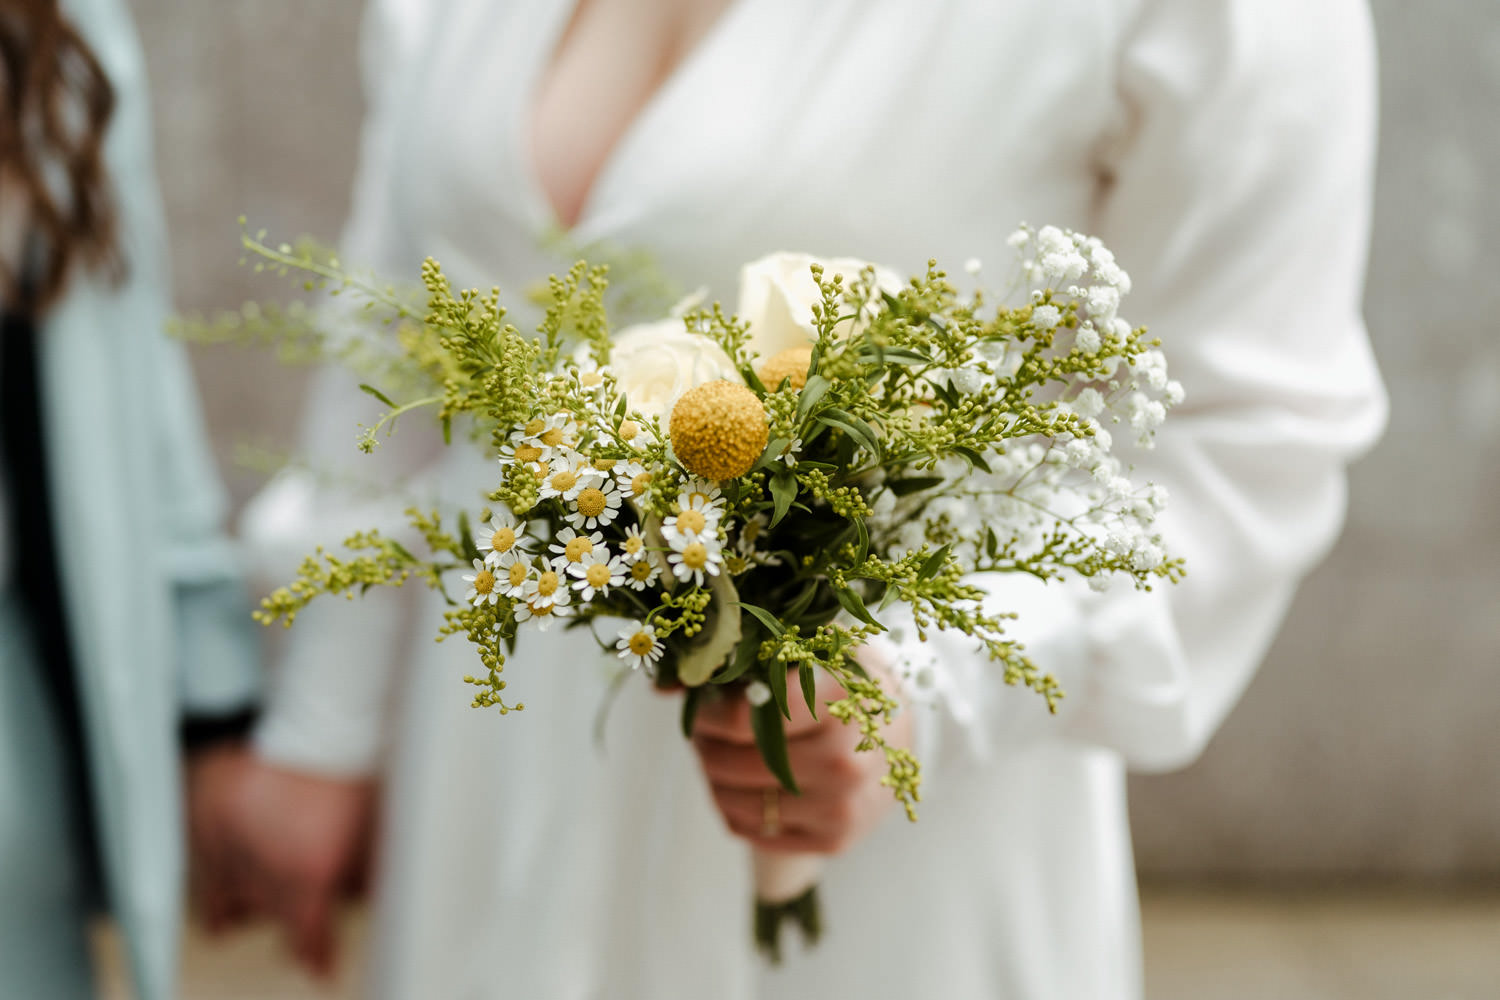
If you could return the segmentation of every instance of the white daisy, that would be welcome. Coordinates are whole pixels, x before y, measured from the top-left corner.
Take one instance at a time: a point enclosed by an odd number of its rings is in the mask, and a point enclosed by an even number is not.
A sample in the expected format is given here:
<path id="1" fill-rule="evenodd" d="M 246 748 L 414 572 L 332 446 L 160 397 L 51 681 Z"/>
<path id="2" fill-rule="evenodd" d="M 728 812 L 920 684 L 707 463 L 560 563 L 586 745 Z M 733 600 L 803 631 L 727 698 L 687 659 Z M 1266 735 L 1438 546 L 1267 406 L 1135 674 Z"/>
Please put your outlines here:
<path id="1" fill-rule="evenodd" d="M 631 589 L 642 591 L 656 583 L 662 573 L 659 559 L 655 554 L 647 552 L 643 557 L 629 566 L 628 578 L 625 582 Z"/>
<path id="2" fill-rule="evenodd" d="M 496 576 L 482 560 L 476 559 L 472 563 L 476 573 L 472 575 L 463 575 L 462 580 L 471 585 L 463 600 L 477 607 L 487 603 L 493 605 L 497 602 L 499 595 Z"/>
<path id="3" fill-rule="evenodd" d="M 629 499 L 640 500 L 649 488 L 651 476 L 642 464 L 633 460 L 617 465 L 612 471 L 619 488 Z"/>
<path id="4" fill-rule="evenodd" d="M 527 602 L 520 602 L 515 607 L 515 619 L 517 623 L 532 622 L 538 631 L 545 631 L 554 620 L 568 616 L 568 610 L 565 606 L 555 603 L 532 604 Z"/>
<path id="5" fill-rule="evenodd" d="M 625 561 L 632 564 L 642 559 L 647 553 L 647 543 L 639 525 L 632 525 L 625 530 L 625 536 L 621 544 L 622 554 Z"/>
<path id="6" fill-rule="evenodd" d="M 559 531 L 554 542 L 548 549 L 555 555 L 550 559 L 552 566 L 560 572 L 566 571 L 567 567 L 580 561 L 597 547 L 603 546 L 603 536 L 600 531 L 585 535 L 579 533 L 569 526 Z"/>
<path id="7" fill-rule="evenodd" d="M 633 620 L 619 632 L 616 646 L 619 658 L 626 661 L 632 669 L 645 668 L 649 673 L 664 653 L 664 645 L 657 639 L 653 626 Z"/>
<path id="8" fill-rule="evenodd" d="M 562 607 L 569 603 L 569 590 L 565 581 L 556 571 L 548 568 L 529 578 L 523 586 L 522 600 L 535 611 L 542 607 Z"/>
<path id="9" fill-rule="evenodd" d="M 587 555 L 583 560 L 568 567 L 568 573 L 576 578 L 573 585 L 584 601 L 592 601 L 596 594 L 606 594 L 610 588 L 621 586 L 625 583 L 628 571 L 625 563 L 617 556 L 613 556 L 602 547 Z"/>
<path id="10" fill-rule="evenodd" d="M 580 490 L 566 515 L 567 520 L 577 529 L 591 529 L 612 523 L 618 515 L 621 507 L 622 499 L 613 479 L 604 476 Z"/>
<path id="11" fill-rule="evenodd" d="M 542 419 L 542 427 L 534 431 L 530 438 L 543 449 L 543 461 L 550 461 L 569 452 L 578 441 L 578 428 L 570 415 L 565 413 L 559 413 Z M 527 425 L 528 429 L 534 427 L 534 422 Z"/>
<path id="12" fill-rule="evenodd" d="M 534 567 L 530 561 L 530 556 L 517 546 L 500 555 L 493 565 L 498 587 L 503 596 L 517 598 L 522 596 L 526 582 L 534 576 Z"/>
<path id="13" fill-rule="evenodd" d="M 541 498 L 558 498 L 574 502 L 583 489 L 596 485 L 603 479 L 603 474 L 591 467 L 583 456 L 571 451 L 564 451 L 552 458 L 546 475 L 539 484 L 538 493 Z"/>
<path id="14" fill-rule="evenodd" d="M 494 513 L 487 525 L 481 526 L 481 530 L 476 533 L 474 540 L 486 563 L 493 566 L 497 565 L 501 555 L 524 546 L 524 530 L 513 513 L 507 508 L 503 507 Z"/>
<path id="15" fill-rule="evenodd" d="M 673 550 L 667 557 L 675 577 L 683 582 L 691 581 L 695 586 L 703 586 L 706 576 L 718 575 L 722 562 L 722 552 L 717 540 L 709 536 L 693 539 L 678 536 L 669 540 Z"/>

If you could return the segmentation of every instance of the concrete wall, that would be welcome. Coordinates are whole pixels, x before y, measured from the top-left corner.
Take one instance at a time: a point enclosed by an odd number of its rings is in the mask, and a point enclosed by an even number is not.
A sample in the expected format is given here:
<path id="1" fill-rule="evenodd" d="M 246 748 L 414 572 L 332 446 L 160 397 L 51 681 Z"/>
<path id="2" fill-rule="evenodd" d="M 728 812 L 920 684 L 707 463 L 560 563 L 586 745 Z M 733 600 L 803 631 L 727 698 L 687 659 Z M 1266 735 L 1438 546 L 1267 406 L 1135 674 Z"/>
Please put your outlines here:
<path id="1" fill-rule="evenodd" d="M 1376 0 L 1385 117 L 1367 315 L 1393 400 L 1392 428 L 1377 451 L 1353 471 L 1349 527 L 1329 561 L 1308 582 L 1264 669 L 1202 761 L 1182 773 L 1135 780 L 1132 790 L 1138 855 L 1145 871 L 1169 876 L 1379 875 L 1500 878 L 1500 595 L 1500 395 L 1500 249 L 1485 238 L 1500 231 L 1500 130 L 1500 8 L 1489 2 Z M 360 107 L 353 60 L 358 0 L 136 0 L 154 75 L 163 177 L 174 232 L 180 297 L 185 308 L 210 308 L 269 293 L 235 266 L 234 217 L 241 212 L 278 233 L 334 235 L 344 212 Z M 236 441 L 287 442 L 302 380 L 266 361 L 231 351 L 199 352 L 197 356 L 210 421 L 235 496 L 242 499 L 257 479 L 229 464 Z"/>

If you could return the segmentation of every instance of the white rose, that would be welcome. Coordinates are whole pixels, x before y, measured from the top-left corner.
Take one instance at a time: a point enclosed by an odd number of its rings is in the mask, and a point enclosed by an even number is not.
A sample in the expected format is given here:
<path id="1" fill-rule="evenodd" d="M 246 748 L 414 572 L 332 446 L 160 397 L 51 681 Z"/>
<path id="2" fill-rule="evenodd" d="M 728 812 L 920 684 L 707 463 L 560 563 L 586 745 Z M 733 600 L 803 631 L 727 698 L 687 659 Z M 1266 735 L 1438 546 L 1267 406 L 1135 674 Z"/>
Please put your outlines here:
<path id="1" fill-rule="evenodd" d="M 666 418 L 678 398 L 694 387 L 720 378 L 738 383 L 743 381 L 730 358 L 717 343 L 707 336 L 689 332 L 680 318 L 629 326 L 617 334 L 611 347 L 609 368 L 614 374 L 631 408 L 648 417 Z"/>
<path id="2" fill-rule="evenodd" d="M 746 265 L 742 270 L 737 316 L 749 324 L 749 348 L 761 357 L 769 359 L 791 348 L 808 346 L 815 341 L 812 306 L 821 301 L 820 292 L 810 270 L 812 263 L 823 265 L 825 280 L 836 274 L 843 275 L 846 286 L 854 282 L 868 265 L 865 261 L 848 258 L 823 259 L 800 253 L 781 252 L 769 255 Z M 895 296 L 905 285 L 896 272 L 876 267 L 876 283 L 880 289 Z"/>

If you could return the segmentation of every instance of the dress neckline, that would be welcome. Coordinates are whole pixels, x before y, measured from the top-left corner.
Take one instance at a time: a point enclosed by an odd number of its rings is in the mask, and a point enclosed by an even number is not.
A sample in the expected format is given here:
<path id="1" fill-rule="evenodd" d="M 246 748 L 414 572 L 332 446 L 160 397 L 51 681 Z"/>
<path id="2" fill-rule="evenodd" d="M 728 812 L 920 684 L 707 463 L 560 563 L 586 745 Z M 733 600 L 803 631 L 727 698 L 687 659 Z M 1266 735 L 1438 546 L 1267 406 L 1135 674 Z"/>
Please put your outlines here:
<path id="1" fill-rule="evenodd" d="M 575 221 L 570 227 L 561 218 L 540 177 L 532 149 L 532 124 L 542 79 L 556 62 L 562 38 L 578 11 L 581 0 L 559 0 L 543 31 L 523 85 L 518 88 L 519 104 L 511 124 L 514 131 L 512 148 L 519 152 L 518 171 L 530 200 L 548 228 L 575 238 L 588 233 L 602 216 L 609 190 L 618 178 L 631 153 L 694 75 L 729 38 L 732 25 L 750 5 L 748 0 L 731 0 L 693 47 L 679 58 L 630 119 L 616 141 L 608 149 L 586 189 Z"/>

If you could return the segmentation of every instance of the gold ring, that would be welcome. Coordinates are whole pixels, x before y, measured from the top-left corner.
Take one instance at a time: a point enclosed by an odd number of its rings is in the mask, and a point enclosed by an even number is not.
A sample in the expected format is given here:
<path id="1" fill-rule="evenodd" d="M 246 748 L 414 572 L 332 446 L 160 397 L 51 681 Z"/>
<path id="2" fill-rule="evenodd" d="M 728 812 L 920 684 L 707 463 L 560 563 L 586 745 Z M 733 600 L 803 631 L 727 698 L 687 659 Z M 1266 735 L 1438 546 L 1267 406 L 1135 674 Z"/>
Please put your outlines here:
<path id="1" fill-rule="evenodd" d="M 779 790 L 775 788 L 770 788 L 763 791 L 762 810 L 762 822 L 761 835 L 766 838 L 775 838 L 780 832 Z"/>

